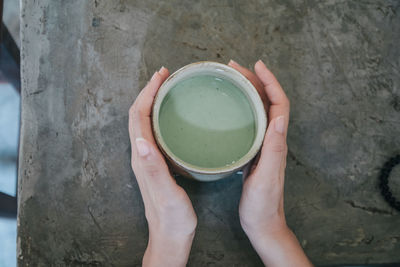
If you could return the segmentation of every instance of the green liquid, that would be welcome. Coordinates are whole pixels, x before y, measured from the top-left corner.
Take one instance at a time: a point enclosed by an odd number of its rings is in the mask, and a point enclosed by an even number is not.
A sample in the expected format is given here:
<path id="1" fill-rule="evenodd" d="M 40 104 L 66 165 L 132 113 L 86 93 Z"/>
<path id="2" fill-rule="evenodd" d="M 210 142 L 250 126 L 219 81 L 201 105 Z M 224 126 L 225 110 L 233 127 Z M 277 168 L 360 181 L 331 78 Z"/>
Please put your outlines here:
<path id="1" fill-rule="evenodd" d="M 164 141 L 173 154 L 185 162 L 199 167 L 212 168 L 224 167 L 233 163 L 243 157 L 249 150 L 253 143 L 255 136 L 255 121 L 253 111 L 247 98 L 242 91 L 229 81 L 208 75 L 192 77 L 177 83 L 168 93 L 164 99 L 160 108 L 159 123 L 161 135 Z"/>

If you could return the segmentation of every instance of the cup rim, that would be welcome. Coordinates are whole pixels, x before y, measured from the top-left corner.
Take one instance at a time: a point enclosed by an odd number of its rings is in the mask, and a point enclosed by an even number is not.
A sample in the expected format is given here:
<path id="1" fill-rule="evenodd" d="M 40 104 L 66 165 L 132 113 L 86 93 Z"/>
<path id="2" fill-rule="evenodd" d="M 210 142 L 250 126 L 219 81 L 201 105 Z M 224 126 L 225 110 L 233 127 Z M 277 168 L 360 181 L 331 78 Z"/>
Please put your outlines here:
<path id="1" fill-rule="evenodd" d="M 152 118 L 151 118 L 154 137 L 160 149 L 166 157 L 180 167 L 192 173 L 205 174 L 222 174 L 232 172 L 240 169 L 252 160 L 261 148 L 264 138 L 267 126 L 267 118 L 263 103 L 256 89 L 250 81 L 245 76 L 235 69 L 227 65 L 212 61 L 199 61 L 183 66 L 168 77 L 159 88 L 154 99 L 152 109 Z M 168 147 L 163 139 L 159 125 L 159 112 L 164 98 L 176 83 L 180 81 L 180 76 L 189 70 L 194 70 L 196 69 L 205 71 L 204 70 L 221 75 L 221 69 L 224 73 L 222 76 L 228 77 L 236 82 L 236 86 L 240 89 L 247 95 L 248 101 L 252 108 L 254 113 L 256 124 L 256 132 L 252 146 L 247 153 L 234 163 L 225 166 L 214 168 L 209 168 L 201 167 L 185 162 L 173 153 Z"/>

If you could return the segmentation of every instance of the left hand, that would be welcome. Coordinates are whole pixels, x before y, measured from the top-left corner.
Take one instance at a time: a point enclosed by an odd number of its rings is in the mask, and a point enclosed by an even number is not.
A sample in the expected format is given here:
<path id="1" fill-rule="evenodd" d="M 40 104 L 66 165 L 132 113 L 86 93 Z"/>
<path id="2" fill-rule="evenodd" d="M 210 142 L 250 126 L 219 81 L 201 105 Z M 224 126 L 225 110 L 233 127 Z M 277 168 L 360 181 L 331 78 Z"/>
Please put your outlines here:
<path id="1" fill-rule="evenodd" d="M 168 69 L 162 67 L 157 73 L 156 71 L 150 81 L 140 93 L 129 111 L 129 132 L 132 152 L 132 157 L 131 164 L 137 180 L 143 200 L 145 208 L 145 215 L 148 223 L 149 231 L 149 242 L 143 260 L 143 266 L 185 266 L 187 262 L 197 223 L 197 218 L 189 198 L 185 191 L 179 186 L 171 175 L 164 159 L 156 144 L 152 133 L 151 122 L 151 111 L 154 98 L 160 86 L 169 75 Z"/>

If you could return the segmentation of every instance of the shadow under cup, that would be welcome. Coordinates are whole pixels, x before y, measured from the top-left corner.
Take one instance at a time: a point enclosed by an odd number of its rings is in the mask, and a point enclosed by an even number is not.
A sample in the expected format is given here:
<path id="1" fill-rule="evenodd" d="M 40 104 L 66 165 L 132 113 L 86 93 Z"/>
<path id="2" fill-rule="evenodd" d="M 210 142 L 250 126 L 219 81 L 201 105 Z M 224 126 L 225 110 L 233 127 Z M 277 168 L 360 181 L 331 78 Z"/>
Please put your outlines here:
<path id="1" fill-rule="evenodd" d="M 266 116 L 263 104 L 256 90 L 244 76 L 229 66 L 214 62 L 200 62 L 185 66 L 170 76 L 159 89 L 154 102 L 152 122 L 155 138 L 161 150 L 166 157 L 176 173 L 202 181 L 212 181 L 228 176 L 241 169 L 250 162 L 260 148 L 264 137 L 266 126 Z"/>

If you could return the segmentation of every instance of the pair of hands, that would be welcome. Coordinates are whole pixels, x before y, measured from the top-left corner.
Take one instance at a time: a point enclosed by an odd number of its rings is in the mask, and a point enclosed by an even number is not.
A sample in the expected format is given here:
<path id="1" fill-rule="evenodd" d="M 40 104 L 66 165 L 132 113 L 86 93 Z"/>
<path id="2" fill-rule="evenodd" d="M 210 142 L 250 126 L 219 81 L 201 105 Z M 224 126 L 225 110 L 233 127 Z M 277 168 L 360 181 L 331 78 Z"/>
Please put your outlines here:
<path id="1" fill-rule="evenodd" d="M 228 65 L 239 71 L 254 85 L 261 97 L 269 117 L 269 123 L 260 156 L 251 167 L 244 171 L 244 183 L 239 208 L 240 221 L 243 228 L 257 252 L 265 264 L 269 266 L 311 266 L 296 238 L 286 224 L 283 206 L 284 175 L 286 164 L 287 147 L 286 142 L 289 114 L 289 101 L 282 88 L 274 76 L 266 67 L 262 61 L 258 61 L 255 65 L 255 74 L 231 60 Z M 168 69 L 162 67 L 159 71 L 154 73 L 150 81 L 140 93 L 129 111 L 129 130 L 132 152 L 132 165 L 141 193 L 144 202 L 146 218 L 149 226 L 149 242 L 143 260 L 143 266 L 186 266 L 197 223 L 197 218 L 188 195 L 176 182 L 170 173 L 164 158 L 158 149 L 152 133 L 150 116 L 153 101 L 158 89 L 169 75 Z"/>

